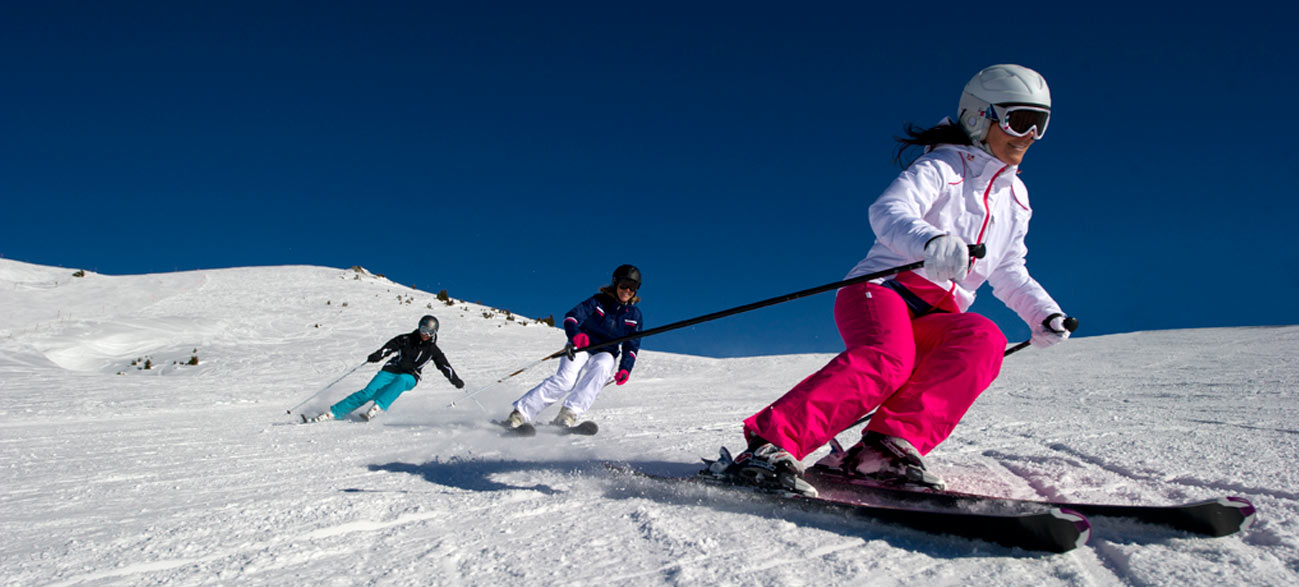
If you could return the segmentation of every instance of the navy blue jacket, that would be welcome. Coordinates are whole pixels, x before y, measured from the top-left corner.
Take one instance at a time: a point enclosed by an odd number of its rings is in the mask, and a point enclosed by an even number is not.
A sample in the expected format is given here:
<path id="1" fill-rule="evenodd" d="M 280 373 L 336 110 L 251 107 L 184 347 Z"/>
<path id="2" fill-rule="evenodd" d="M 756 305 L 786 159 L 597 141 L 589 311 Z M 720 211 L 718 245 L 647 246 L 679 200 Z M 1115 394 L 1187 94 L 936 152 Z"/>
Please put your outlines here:
<path id="1" fill-rule="evenodd" d="M 587 334 L 592 345 L 616 339 L 639 332 L 642 328 L 642 317 L 640 309 L 634 303 L 622 304 L 614 297 L 601 292 L 579 304 L 567 313 L 564 322 L 564 327 L 570 341 L 580 332 Z M 619 367 L 630 372 L 633 368 L 640 345 L 639 339 L 631 339 L 616 345 L 596 349 L 592 352 L 607 352 L 617 357 L 621 349 L 623 355 Z"/>

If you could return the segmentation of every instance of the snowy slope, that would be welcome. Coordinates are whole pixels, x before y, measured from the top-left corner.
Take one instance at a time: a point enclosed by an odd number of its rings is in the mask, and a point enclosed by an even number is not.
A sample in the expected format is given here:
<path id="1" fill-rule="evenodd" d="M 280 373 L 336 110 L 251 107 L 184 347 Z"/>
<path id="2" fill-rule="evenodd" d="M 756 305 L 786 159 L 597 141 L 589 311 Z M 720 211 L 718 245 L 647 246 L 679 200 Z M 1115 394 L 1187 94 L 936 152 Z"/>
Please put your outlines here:
<path id="1" fill-rule="evenodd" d="M 930 455 L 931 465 L 956 488 L 1010 496 L 1164 504 L 1240 493 L 1259 506 L 1260 519 L 1246 535 L 1203 540 L 1134 524 L 1111 523 L 1086 547 L 1065 555 L 1042 555 L 872 523 L 753 506 L 744 500 L 612 475 L 598 464 L 604 460 L 630 461 L 663 472 L 688 472 L 723 445 L 740 448 L 739 422 L 821 365 L 828 355 L 714 359 L 645 351 L 628 386 L 608 388 L 591 415 L 604 427 L 597 437 L 503 438 L 486 420 L 507 414 L 508 403 L 555 368 L 545 363 L 479 396 L 490 415 L 468 402 L 446 408 L 460 393 L 434 373 L 377 422 L 298 425 L 284 412 L 364 360 L 365 355 L 430 311 L 442 320 L 440 344 L 472 390 L 562 347 L 563 331 L 461 301 L 453 305 L 361 271 L 315 267 L 246 268 L 136 276 L 108 276 L 0 260 L 0 581 L 7 585 L 148 584 L 406 584 L 410 585 L 581 584 L 965 585 L 978 584 L 1299 584 L 1299 366 L 1299 327 L 1148 332 L 1078 339 L 1046 351 L 1032 349 L 1014 355 L 950 440 Z M 365 384 L 376 368 L 368 364 L 303 409 L 318 410 Z M 651 305 L 645 313 L 658 324 L 684 317 L 656 316 Z"/>

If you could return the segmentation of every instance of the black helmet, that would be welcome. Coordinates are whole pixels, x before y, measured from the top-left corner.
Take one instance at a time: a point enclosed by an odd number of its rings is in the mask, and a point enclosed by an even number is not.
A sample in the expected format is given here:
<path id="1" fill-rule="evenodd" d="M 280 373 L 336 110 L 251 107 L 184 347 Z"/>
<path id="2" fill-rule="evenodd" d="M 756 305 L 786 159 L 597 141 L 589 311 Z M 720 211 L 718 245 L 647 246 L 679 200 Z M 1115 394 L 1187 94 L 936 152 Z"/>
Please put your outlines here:
<path id="1" fill-rule="evenodd" d="M 436 317 L 429 315 L 425 315 L 420 320 L 418 328 L 420 332 L 434 338 L 436 337 L 439 326 L 439 322 Z"/>
<path id="2" fill-rule="evenodd" d="M 624 264 L 615 269 L 612 276 L 612 284 L 616 287 L 618 283 L 625 280 L 635 282 L 638 289 L 642 283 L 641 272 L 635 266 L 628 264 Z"/>

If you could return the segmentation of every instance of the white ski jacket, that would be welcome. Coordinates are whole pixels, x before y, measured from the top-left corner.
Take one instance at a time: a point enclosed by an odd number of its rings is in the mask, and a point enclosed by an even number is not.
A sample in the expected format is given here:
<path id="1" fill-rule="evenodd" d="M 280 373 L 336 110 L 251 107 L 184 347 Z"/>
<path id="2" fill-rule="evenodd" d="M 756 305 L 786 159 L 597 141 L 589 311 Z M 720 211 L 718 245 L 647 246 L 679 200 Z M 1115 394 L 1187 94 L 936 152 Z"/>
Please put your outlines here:
<path id="1" fill-rule="evenodd" d="M 849 272 L 847 279 L 923 260 L 925 245 L 936 236 L 952 234 L 971 244 L 986 244 L 987 256 L 974 262 L 967 277 L 957 282 L 929 280 L 922 268 L 897 280 L 932 306 L 961 312 L 968 309 L 985 281 L 992 285 L 994 294 L 1033 329 L 1049 315 L 1063 312 L 1043 287 L 1030 276 L 1025 264 L 1026 251 L 1025 238 L 1032 213 L 1025 184 L 1017 177 L 1017 166 L 1008 165 L 977 147 L 941 145 L 922 156 L 900 174 L 869 209 L 869 220 L 877 238 L 868 255 Z"/>

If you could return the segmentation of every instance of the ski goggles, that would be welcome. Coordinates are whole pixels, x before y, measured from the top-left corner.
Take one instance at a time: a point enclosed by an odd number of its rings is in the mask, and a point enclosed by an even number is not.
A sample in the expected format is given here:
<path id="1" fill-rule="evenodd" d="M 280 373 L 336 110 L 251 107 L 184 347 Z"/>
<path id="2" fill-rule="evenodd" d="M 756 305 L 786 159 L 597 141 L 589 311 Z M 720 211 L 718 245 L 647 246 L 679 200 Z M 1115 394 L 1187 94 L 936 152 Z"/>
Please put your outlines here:
<path id="1" fill-rule="evenodd" d="M 1044 137 L 1050 117 L 1050 110 L 1039 106 L 1019 105 L 992 105 L 990 109 L 992 114 L 989 118 L 996 123 L 1006 133 L 1016 137 L 1023 137 L 1032 132 L 1037 141 Z"/>
<path id="2" fill-rule="evenodd" d="M 437 325 L 432 323 L 420 325 L 419 330 L 420 333 L 431 337 L 437 335 Z"/>
<path id="3" fill-rule="evenodd" d="M 615 285 L 619 289 L 624 289 L 630 291 L 634 293 L 638 291 L 639 283 L 633 280 L 621 280 Z"/>

